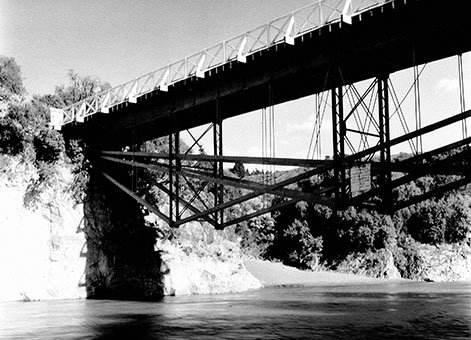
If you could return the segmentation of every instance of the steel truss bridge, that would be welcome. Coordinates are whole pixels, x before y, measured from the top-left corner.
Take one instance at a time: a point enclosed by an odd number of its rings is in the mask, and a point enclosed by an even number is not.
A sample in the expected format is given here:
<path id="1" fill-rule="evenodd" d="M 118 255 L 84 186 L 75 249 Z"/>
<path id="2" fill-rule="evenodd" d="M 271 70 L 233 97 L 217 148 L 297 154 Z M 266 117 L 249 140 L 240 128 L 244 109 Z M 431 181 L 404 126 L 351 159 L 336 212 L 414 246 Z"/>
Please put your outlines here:
<path id="1" fill-rule="evenodd" d="M 153 72 L 64 108 L 51 110 L 52 124 L 70 138 L 84 138 L 93 146 L 96 152 L 95 166 L 104 178 L 173 227 L 195 220 L 205 220 L 220 229 L 270 212 L 300 201 L 326 205 L 335 209 L 343 209 L 351 205 L 371 208 L 390 213 L 470 183 L 471 177 L 468 162 L 471 137 L 467 137 L 466 120 L 471 114 L 465 107 L 462 54 L 471 50 L 471 26 L 464 2 L 429 0 L 320 0 L 310 5 Z M 275 158 L 273 150 L 258 157 L 236 157 L 223 154 L 222 123 L 225 119 L 256 110 L 269 110 L 268 119 L 273 119 L 274 105 L 315 94 L 319 104 L 312 108 L 316 115 L 315 139 L 317 143 L 324 113 L 331 115 L 333 155 L 331 159 L 313 159 Z M 445 112 L 446 119 L 422 127 L 419 80 L 425 64 L 457 55 L 459 72 L 460 112 Z M 303 169 L 290 177 L 260 182 L 228 176 L 223 170 L 224 164 L 237 162 L 267 166 L 286 165 Z M 169 198 L 169 212 L 162 212 L 134 189 L 138 168 L 164 174 L 161 180 L 152 184 Z M 405 121 L 401 98 L 397 95 L 390 74 L 412 68 L 415 76 L 408 92 L 414 92 L 415 129 L 410 129 Z M 402 200 L 394 195 L 394 190 L 429 174 L 449 175 L 449 180 L 429 191 Z M 209 123 L 205 133 L 212 131 L 214 148 L 213 155 L 193 153 L 202 137 L 190 134 L 194 142 L 188 150 L 181 151 L 180 135 L 189 129 Z M 454 142 L 426 152 L 422 151 L 422 137 L 454 124 L 461 125 L 462 132 Z M 268 206 L 228 220 L 223 211 L 264 194 L 279 197 Z M 139 150 L 137 146 L 146 141 L 165 136 L 169 139 L 169 153 L 155 153 Z M 296 184 L 327 173 L 333 178 L 327 184 L 308 191 L 300 189 Z M 391 149 L 399 145 L 410 145 L 413 157 L 392 162 Z M 358 190 L 352 180 L 359 170 L 367 169 L 366 188 Z M 225 201 L 224 188 L 229 186 L 239 188 L 240 196 Z M 399 120 L 403 132 L 397 136 L 390 136 L 393 119 Z M 199 195 L 210 184 L 213 199 L 204 201 Z M 181 191 L 183 183 L 191 190 L 192 198 L 184 198 Z M 356 83 L 369 81 L 365 89 L 360 89 Z"/>

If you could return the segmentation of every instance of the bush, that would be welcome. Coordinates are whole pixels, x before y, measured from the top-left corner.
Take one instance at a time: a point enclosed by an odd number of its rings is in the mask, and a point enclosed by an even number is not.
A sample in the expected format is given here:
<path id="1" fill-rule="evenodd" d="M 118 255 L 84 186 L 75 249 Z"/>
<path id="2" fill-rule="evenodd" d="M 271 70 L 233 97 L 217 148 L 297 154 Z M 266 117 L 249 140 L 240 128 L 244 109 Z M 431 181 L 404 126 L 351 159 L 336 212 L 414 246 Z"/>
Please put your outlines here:
<path id="1" fill-rule="evenodd" d="M 241 237 L 241 247 L 253 255 L 256 256 L 266 257 L 268 249 L 272 245 L 274 238 L 274 219 L 266 215 L 265 216 L 261 216 L 244 223 L 240 223 L 235 227 L 234 232 Z"/>
<path id="2" fill-rule="evenodd" d="M 467 239 L 471 231 L 471 217 L 470 200 L 469 196 L 457 195 L 459 196 L 450 196 L 437 201 L 428 201 L 422 202 L 416 212 L 412 214 L 407 223 L 407 229 L 410 235 L 417 241 L 428 244 L 456 243 L 461 242 Z"/>
<path id="3" fill-rule="evenodd" d="M 399 271 L 402 278 L 413 279 L 421 279 L 425 260 L 419 253 L 419 246 L 417 242 L 409 236 L 403 235 L 398 239 L 398 243 L 396 247 L 394 247 L 393 252 L 394 263 L 396 267 Z"/>
<path id="4" fill-rule="evenodd" d="M 48 163 L 52 163 L 58 161 L 61 154 L 65 151 L 64 142 L 62 135 L 58 131 L 48 129 L 40 131 L 38 135 L 35 136 L 33 142 L 36 152 L 36 160 Z"/>
<path id="5" fill-rule="evenodd" d="M 53 164 L 44 162 L 37 163 L 38 173 L 38 178 L 31 178 L 25 191 L 23 202 L 24 206 L 29 209 L 35 209 L 41 201 L 41 196 L 47 189 L 52 187 L 56 188 L 58 179 L 58 170 Z"/>
<path id="6" fill-rule="evenodd" d="M 81 203 L 84 201 L 85 195 L 87 191 L 90 178 L 89 172 L 91 165 L 89 161 L 86 156 L 86 152 L 87 148 L 86 144 L 77 140 L 68 140 L 66 147 L 66 154 L 70 161 L 72 165 L 72 172 L 74 175 L 74 180 L 72 184 L 71 191 L 72 196 L 76 203 Z"/>
<path id="7" fill-rule="evenodd" d="M 0 153 L 14 156 L 20 154 L 24 149 L 24 133 L 22 130 L 21 126 L 10 119 L 0 119 Z"/>
<path id="8" fill-rule="evenodd" d="M 386 215 L 381 215 L 377 212 L 364 210 L 357 212 L 355 208 L 352 207 L 341 213 L 337 228 L 337 234 L 339 243 L 346 254 L 354 252 L 366 252 L 370 250 L 376 250 L 386 248 L 394 244 L 396 236 L 395 228 L 390 217 Z"/>
<path id="9" fill-rule="evenodd" d="M 269 257 L 281 260 L 284 264 L 305 269 L 312 268 L 317 264 L 317 260 L 323 248 L 323 242 L 322 237 L 314 237 L 311 232 L 307 222 L 295 219 L 292 223 L 284 227 L 277 225 L 277 231 L 275 235 L 274 241 L 268 252 Z"/>
<path id="10" fill-rule="evenodd" d="M 455 196 L 452 196 L 447 199 L 449 208 L 450 206 L 451 213 L 448 217 L 447 220 L 445 232 L 445 242 L 450 243 L 457 243 L 465 241 L 470 239 L 471 231 L 471 210 L 470 206 L 471 200 L 470 196 L 466 195 L 459 195 Z"/>
<path id="11" fill-rule="evenodd" d="M 410 235 L 416 240 L 423 243 L 434 244 L 439 244 L 444 242 L 445 237 L 446 221 L 448 213 L 448 208 L 442 204 L 433 201 L 421 203 L 419 208 L 409 219 L 407 223 L 407 229 Z"/>

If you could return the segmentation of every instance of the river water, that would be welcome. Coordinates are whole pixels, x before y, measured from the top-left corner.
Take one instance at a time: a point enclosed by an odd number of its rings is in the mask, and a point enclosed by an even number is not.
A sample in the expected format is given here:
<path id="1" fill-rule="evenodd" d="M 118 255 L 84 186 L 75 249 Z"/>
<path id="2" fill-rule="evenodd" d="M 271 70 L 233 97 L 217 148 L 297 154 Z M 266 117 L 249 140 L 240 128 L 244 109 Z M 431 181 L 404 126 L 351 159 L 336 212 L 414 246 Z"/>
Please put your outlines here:
<path id="1" fill-rule="evenodd" d="M 427 339 L 471 339 L 471 283 L 397 283 L 395 284 L 342 286 L 328 287 L 300 287 L 268 288 L 237 294 L 166 297 L 160 302 L 141 302 L 94 300 L 75 300 L 32 302 L 14 302 L 0 303 L 0 338 L 5 339 L 219 339 L 334 339 L 350 338 L 375 339 L 389 338 L 402 339 L 420 338 Z"/>

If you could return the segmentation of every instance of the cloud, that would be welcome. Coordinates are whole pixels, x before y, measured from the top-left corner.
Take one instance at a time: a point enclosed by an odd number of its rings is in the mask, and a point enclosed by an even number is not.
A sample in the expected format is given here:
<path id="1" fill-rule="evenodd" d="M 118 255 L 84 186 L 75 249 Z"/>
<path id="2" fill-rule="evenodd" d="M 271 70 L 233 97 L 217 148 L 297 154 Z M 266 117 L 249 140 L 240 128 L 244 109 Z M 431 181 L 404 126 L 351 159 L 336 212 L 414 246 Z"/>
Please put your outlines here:
<path id="1" fill-rule="evenodd" d="M 292 123 L 288 122 L 285 127 L 285 131 L 288 133 L 299 132 L 312 132 L 314 128 L 315 124 L 315 117 L 314 115 L 310 115 L 310 117 L 305 121 L 301 123 Z M 328 114 L 326 113 L 323 120 L 321 127 L 322 132 L 327 132 L 331 130 L 331 126 L 330 128 L 331 123 Z"/>
<path id="2" fill-rule="evenodd" d="M 458 78 L 449 78 L 445 77 L 440 80 L 437 84 L 436 89 L 437 92 L 445 91 L 446 92 L 451 92 L 456 91 L 459 89 L 459 85 Z"/>
<path id="3" fill-rule="evenodd" d="M 286 132 L 291 133 L 297 131 L 310 131 L 313 129 L 314 123 L 312 119 L 310 119 L 306 121 L 301 123 L 289 123 L 289 121 L 286 125 Z"/>

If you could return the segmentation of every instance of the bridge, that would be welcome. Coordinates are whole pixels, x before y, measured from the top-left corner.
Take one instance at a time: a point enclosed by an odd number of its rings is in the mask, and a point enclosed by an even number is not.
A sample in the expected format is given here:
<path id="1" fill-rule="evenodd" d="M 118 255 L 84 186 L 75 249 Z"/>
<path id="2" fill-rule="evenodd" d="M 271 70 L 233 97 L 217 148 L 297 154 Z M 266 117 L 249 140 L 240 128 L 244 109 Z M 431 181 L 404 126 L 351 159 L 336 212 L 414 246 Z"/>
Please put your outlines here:
<path id="1" fill-rule="evenodd" d="M 342 209 L 351 205 L 371 208 L 390 213 L 469 183 L 470 175 L 466 163 L 469 155 L 466 120 L 471 114 L 466 108 L 462 54 L 471 50 L 471 26 L 463 3 L 458 1 L 418 0 L 318 0 L 313 4 L 273 20 L 266 24 L 114 88 L 96 94 L 68 107 L 51 110 L 51 124 L 70 138 L 86 139 L 96 151 L 94 164 L 104 178 L 171 226 L 177 226 L 195 220 L 204 220 L 221 229 L 301 201 L 325 205 L 335 209 Z M 332 159 L 274 158 L 272 123 L 275 105 L 315 94 L 319 102 L 312 108 L 317 117 L 313 141 L 317 143 L 325 112 L 332 118 Z M 446 118 L 427 126 L 421 125 L 420 76 L 426 64 L 456 55 L 459 70 L 460 112 L 445 112 Z M 222 122 L 226 119 L 255 110 L 261 110 L 264 124 L 264 154 L 260 157 L 236 157 L 223 154 Z M 224 164 L 241 162 L 266 166 L 291 166 L 305 169 L 279 181 L 270 172 L 262 182 L 238 178 L 224 174 Z M 155 184 L 169 199 L 169 212 L 165 213 L 134 190 L 138 168 L 165 174 L 165 180 Z M 413 90 L 415 127 L 411 130 L 405 121 L 404 112 L 390 75 L 411 68 L 415 75 L 408 93 Z M 402 200 L 394 196 L 394 189 L 430 174 L 450 175 L 450 180 L 427 192 Z M 205 133 L 212 132 L 214 154 L 195 154 L 202 136 L 191 136 L 194 142 L 189 149 L 182 152 L 180 145 L 181 134 L 188 130 L 209 123 Z M 457 124 L 462 132 L 454 142 L 423 153 L 422 136 Z M 226 209 L 263 195 L 268 195 L 280 198 L 262 209 L 228 220 L 224 213 Z M 136 148 L 143 142 L 166 136 L 169 141 L 169 153 L 144 152 Z M 295 184 L 323 174 L 331 175 L 331 180 L 312 191 L 301 190 Z M 202 188 L 212 184 L 213 200 L 202 209 L 193 203 L 199 198 Z M 405 145 L 411 149 L 412 157 L 393 162 L 391 158 L 391 148 Z M 225 201 L 224 189 L 228 186 L 241 188 L 241 196 Z M 392 117 L 399 119 L 402 129 L 401 135 L 391 136 Z M 182 198 L 181 185 L 184 181 L 191 187 L 193 198 Z M 366 81 L 369 85 L 362 89 L 356 84 Z"/>

